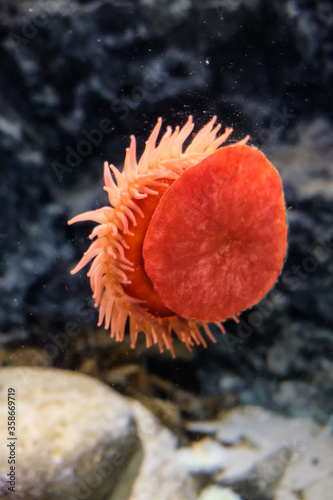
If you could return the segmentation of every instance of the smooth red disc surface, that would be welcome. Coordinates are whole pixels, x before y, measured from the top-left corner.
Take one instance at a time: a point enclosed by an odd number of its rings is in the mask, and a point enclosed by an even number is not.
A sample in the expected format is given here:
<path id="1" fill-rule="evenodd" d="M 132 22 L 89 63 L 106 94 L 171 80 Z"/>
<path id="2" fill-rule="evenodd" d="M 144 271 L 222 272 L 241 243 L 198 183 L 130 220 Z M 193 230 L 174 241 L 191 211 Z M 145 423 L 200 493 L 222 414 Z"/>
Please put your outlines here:
<path id="1" fill-rule="evenodd" d="M 198 164 L 188 169 L 164 193 L 150 222 L 143 245 L 143 255 L 145 268 L 164 304 L 170 309 L 181 316 L 206 321 L 218 321 L 223 320 L 259 302 L 274 284 L 282 268 L 287 244 L 287 232 L 285 208 L 281 179 L 277 171 L 260 151 L 245 145 L 235 145 L 221 148 Z"/>

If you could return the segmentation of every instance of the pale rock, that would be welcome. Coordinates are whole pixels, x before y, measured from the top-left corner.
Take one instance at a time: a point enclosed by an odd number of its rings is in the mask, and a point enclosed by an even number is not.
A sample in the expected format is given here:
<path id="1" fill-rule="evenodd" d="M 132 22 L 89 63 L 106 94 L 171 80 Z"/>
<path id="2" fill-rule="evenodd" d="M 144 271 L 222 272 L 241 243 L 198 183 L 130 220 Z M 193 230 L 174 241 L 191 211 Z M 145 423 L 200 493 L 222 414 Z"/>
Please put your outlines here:
<path id="1" fill-rule="evenodd" d="M 99 500 L 116 487 L 128 465 L 138 454 L 140 443 L 136 433 L 133 413 L 131 405 L 113 390 L 97 380 L 75 372 L 27 367 L 8 367 L 0 369 L 0 440 L 2 448 L 0 455 L 0 497 L 5 497 L 8 493 L 7 475 L 9 471 L 8 456 L 4 443 L 8 442 L 7 415 L 7 392 L 10 387 L 15 389 L 16 423 L 16 484 L 15 493 L 10 493 L 10 499 L 68 499 L 81 498 Z"/>
<path id="2" fill-rule="evenodd" d="M 254 465 L 258 465 L 261 461 L 278 454 L 278 458 L 275 467 L 277 475 L 290 463 L 290 453 L 296 454 L 304 447 L 308 440 L 317 434 L 319 429 L 318 425 L 309 420 L 301 419 L 288 419 L 259 407 L 249 406 L 229 412 L 225 418 L 221 420 L 216 435 L 219 442 L 228 445 L 228 465 L 223 472 L 223 480 L 233 480 L 242 478 L 247 475 Z M 272 465 L 272 476 L 274 476 L 274 466 Z"/>
<path id="3" fill-rule="evenodd" d="M 297 498 L 302 498 L 306 500 L 317 498 L 321 500 L 331 500 L 333 497 L 333 437 L 328 426 L 322 428 L 318 428 L 316 435 L 304 442 L 304 445 L 299 449 L 292 462 L 286 471 L 282 482 L 277 492 L 275 500 L 285 500 L 286 496 L 284 492 L 288 491 Z"/>
<path id="4" fill-rule="evenodd" d="M 290 450 L 281 449 L 260 461 L 255 463 L 248 471 L 238 478 L 226 479 L 222 478 L 221 483 L 226 486 L 229 485 L 238 493 L 246 498 L 251 498 L 251 500 L 269 500 L 273 499 L 275 491 L 284 473 L 286 467 L 291 458 L 291 454 Z"/>
<path id="5" fill-rule="evenodd" d="M 222 418 L 214 422 L 193 422 L 188 424 L 187 429 L 193 432 L 208 433 L 211 439 L 215 438 L 225 450 L 226 456 L 223 470 L 214 476 L 214 481 L 224 487 L 230 487 L 244 498 L 251 498 L 251 500 L 297 500 L 302 497 L 306 500 L 317 498 L 321 500 L 331 500 L 333 488 L 333 437 L 329 426 L 323 427 L 310 420 L 299 418 L 285 418 L 259 407 L 244 407 L 230 411 Z"/>
<path id="6" fill-rule="evenodd" d="M 333 492 L 333 476 L 330 477 L 326 477 L 321 480 L 316 482 L 311 486 L 305 490 L 303 496 L 304 500 L 311 500 L 315 499 L 326 500 L 332 500 Z"/>
<path id="7" fill-rule="evenodd" d="M 209 438 L 205 438 L 196 442 L 190 447 L 183 447 L 178 450 L 177 457 L 178 462 L 184 465 L 191 474 L 201 473 L 212 474 L 222 470 L 225 466 L 227 457 L 227 454 L 224 448 L 214 440 Z"/>
<path id="8" fill-rule="evenodd" d="M 204 489 L 201 493 L 198 499 L 199 500 L 242 500 L 240 496 L 232 491 L 230 488 L 224 488 L 219 486 L 213 485 L 214 486 L 209 486 Z"/>
<path id="9" fill-rule="evenodd" d="M 92 500 L 197 500 L 197 492 L 194 480 L 190 477 L 186 468 L 177 461 L 178 439 L 138 402 L 126 399 L 104 384 L 88 376 L 78 373 L 53 369 L 7 367 L 0 369 L 0 394 L 2 402 L 0 408 L 0 435 L 2 444 L 7 441 L 7 392 L 9 387 L 15 388 L 17 452 L 16 491 L 10 494 L 10 499 L 71 500 L 79 499 Z M 9 471 L 8 454 L 0 452 L 0 498 L 8 495 L 6 475 Z"/>
<path id="10" fill-rule="evenodd" d="M 15 493 L 9 493 L 7 481 L 9 448 L 3 444 L 5 452 L 0 451 L 0 497 L 11 499 L 72 500 L 80 498 L 90 500 L 237 500 L 248 498 L 255 500 L 298 500 L 301 496 L 305 500 L 330 500 L 333 489 L 333 439 L 329 426 L 322 427 L 307 419 L 288 419 L 258 407 L 245 407 L 230 411 L 217 421 L 188 423 L 188 430 L 210 435 L 187 447 L 178 448 L 178 439 L 138 402 L 126 399 L 99 381 L 81 374 L 59 370 L 27 367 L 0 368 L 0 441 L 9 444 L 7 396 L 9 387 L 15 388 L 16 424 L 15 458 L 17 462 Z M 208 485 L 199 495 L 200 481 L 195 480 L 200 474 L 210 475 L 214 485 Z"/>
<path id="11" fill-rule="evenodd" d="M 194 480 L 190 476 L 185 465 L 179 462 L 177 456 L 178 440 L 166 427 L 162 426 L 154 416 L 138 402 L 134 401 L 132 406 L 138 425 L 138 434 L 142 443 L 143 449 L 143 458 L 137 478 L 133 485 L 132 492 L 128 500 L 197 500 L 197 492 Z M 118 500 L 117 496 L 114 500 Z"/>

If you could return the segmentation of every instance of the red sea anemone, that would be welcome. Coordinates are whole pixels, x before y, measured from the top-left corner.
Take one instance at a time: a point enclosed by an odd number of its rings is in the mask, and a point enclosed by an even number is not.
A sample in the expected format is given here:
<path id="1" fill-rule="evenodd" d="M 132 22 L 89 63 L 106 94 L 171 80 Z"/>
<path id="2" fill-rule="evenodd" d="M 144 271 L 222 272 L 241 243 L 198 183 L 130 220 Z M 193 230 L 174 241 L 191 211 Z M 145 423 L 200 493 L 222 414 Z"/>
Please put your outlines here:
<path id="1" fill-rule="evenodd" d="M 99 325 L 104 325 L 118 341 L 123 340 L 127 318 L 133 348 L 139 332 L 145 332 L 147 347 L 157 343 L 162 351 L 165 345 L 173 354 L 173 332 L 190 349 L 195 344 L 206 345 L 202 330 L 214 341 L 207 322 L 215 322 L 225 332 L 220 322 L 230 318 L 237 320 L 237 313 L 259 302 L 274 284 L 282 268 L 287 242 L 287 232 L 285 206 L 280 176 L 277 171 L 261 152 L 246 144 L 248 137 L 234 144 L 218 149 L 233 131 L 228 127 L 220 137 L 216 135 L 220 128 L 215 117 L 197 133 L 183 152 L 183 146 L 194 126 L 191 116 L 185 125 L 172 131 L 170 126 L 156 146 L 162 122 L 160 117 L 150 136 L 140 160 L 136 161 L 136 144 L 134 135 L 127 150 L 122 173 L 105 161 L 104 170 L 105 189 L 111 205 L 76 216 L 69 223 L 90 220 L 99 224 L 91 233 L 92 244 L 72 273 L 76 273 L 93 259 L 89 274 L 95 304 L 99 309 Z"/>

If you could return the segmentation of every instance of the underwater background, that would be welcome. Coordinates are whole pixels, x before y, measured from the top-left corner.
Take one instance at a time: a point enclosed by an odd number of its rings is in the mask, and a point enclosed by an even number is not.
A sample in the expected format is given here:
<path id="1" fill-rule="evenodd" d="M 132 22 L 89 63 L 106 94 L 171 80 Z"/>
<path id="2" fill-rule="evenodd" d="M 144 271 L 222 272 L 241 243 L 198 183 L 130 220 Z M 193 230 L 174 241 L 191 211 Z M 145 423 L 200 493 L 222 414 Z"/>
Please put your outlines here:
<path id="1" fill-rule="evenodd" d="M 333 2 L 326 0 L 66 0 L 2 0 L 0 7 L 0 201 L 0 368 L 31 366 L 40 376 L 51 368 L 72 370 L 101 380 L 121 394 L 139 400 L 188 449 L 207 432 L 200 427 L 189 429 L 184 422 L 215 421 L 228 412 L 250 407 L 267 409 L 272 418 L 304 419 L 314 436 L 323 430 L 332 449 L 331 418 L 333 411 L 333 70 Z M 91 224 L 66 225 L 74 215 L 109 204 L 103 186 L 103 161 L 108 161 L 121 169 L 131 133 L 136 136 L 139 155 L 159 115 L 164 125 L 183 125 L 191 114 L 198 130 L 215 114 L 224 127 L 234 128 L 231 142 L 250 134 L 250 144 L 260 148 L 279 171 L 283 182 L 288 218 L 288 249 L 285 265 L 274 288 L 259 304 L 241 315 L 239 324 L 227 321 L 225 335 L 212 325 L 216 343 L 190 351 L 175 341 L 176 360 L 167 351 L 161 355 L 157 346 L 146 349 L 143 333 L 132 351 L 129 339 L 118 345 L 103 328 L 97 328 L 97 316 L 85 270 L 74 276 L 69 274 L 88 247 Z M 212 470 L 195 470 L 196 486 L 188 486 L 188 494 L 173 492 L 171 498 L 233 499 L 254 500 L 313 498 L 330 499 L 331 484 L 320 473 L 316 481 L 326 489 L 321 494 L 304 486 L 278 493 L 285 468 L 272 478 L 269 488 L 254 487 L 243 476 L 226 482 Z M 93 487 L 90 498 L 139 499 L 141 495 L 128 492 L 110 493 L 114 486 L 110 483 L 98 496 Z M 31 489 L 23 498 L 62 498 L 59 493 Z M 7 490 L 0 467 L 0 496 L 15 495 Z M 284 420 L 274 420 L 275 432 L 284 436 Z M 156 493 L 141 498 L 164 499 L 156 484 Z M 271 440 L 273 426 L 267 425 L 267 440 Z M 325 450 L 314 457 L 324 462 Z"/>

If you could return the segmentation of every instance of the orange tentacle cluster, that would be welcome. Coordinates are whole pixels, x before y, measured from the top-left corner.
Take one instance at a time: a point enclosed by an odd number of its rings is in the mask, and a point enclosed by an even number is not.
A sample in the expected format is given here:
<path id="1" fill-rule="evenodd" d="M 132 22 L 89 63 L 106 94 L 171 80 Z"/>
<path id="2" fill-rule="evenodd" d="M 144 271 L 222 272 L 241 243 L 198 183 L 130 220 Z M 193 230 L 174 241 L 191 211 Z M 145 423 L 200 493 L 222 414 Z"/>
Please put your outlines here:
<path id="1" fill-rule="evenodd" d="M 165 286 L 159 278 L 159 270 L 161 266 L 166 278 L 171 271 L 175 287 L 182 288 L 175 280 L 176 269 L 168 269 L 168 263 L 164 259 L 165 240 L 160 247 L 153 237 L 147 243 L 146 238 L 152 225 L 152 220 L 159 215 L 157 226 L 163 238 L 169 236 L 163 233 L 164 217 L 158 210 L 168 193 L 175 187 L 183 189 L 179 183 L 184 173 L 213 155 L 231 134 L 232 129 L 228 127 L 222 135 L 216 136 L 221 125 L 215 125 L 216 116 L 195 135 L 190 143 L 183 152 L 184 142 L 192 132 L 194 126 L 191 115 L 181 130 L 178 126 L 173 132 L 169 126 L 157 146 L 156 142 L 160 131 L 162 121 L 160 117 L 148 140 L 143 154 L 137 163 L 136 156 L 136 145 L 134 135 L 126 154 L 123 171 L 119 172 L 113 165 L 104 164 L 105 189 L 108 194 L 111 206 L 84 213 L 73 218 L 69 223 L 90 220 L 99 224 L 92 232 L 90 237 L 93 241 L 88 250 L 72 272 L 76 273 L 92 260 L 94 260 L 88 273 L 96 307 L 99 307 L 99 327 L 104 322 L 105 329 L 111 329 L 111 336 L 119 341 L 123 340 L 127 318 L 129 318 L 129 330 L 133 348 L 139 332 L 145 332 L 147 347 L 157 343 L 162 351 L 165 346 L 174 356 L 173 343 L 173 331 L 190 350 L 194 344 L 207 345 L 200 329 L 201 327 L 212 341 L 215 341 L 206 322 L 195 317 L 185 317 L 179 312 L 177 304 L 170 307 L 163 297 Z M 161 287 L 159 291 L 151 274 L 146 271 L 151 267 Z M 144 257 L 153 244 L 151 262 L 146 262 Z M 248 137 L 237 143 L 238 146 L 246 144 Z M 230 315 L 237 319 L 236 314 L 240 311 L 236 310 Z M 174 252 L 177 253 L 177 243 L 174 239 Z M 156 263 L 156 256 L 160 255 L 162 260 Z M 223 332 L 224 326 L 217 322 Z M 277 276 L 274 268 L 274 282 Z M 175 238 L 177 230 L 172 230 Z M 115 182 L 110 172 L 114 174 Z"/>

